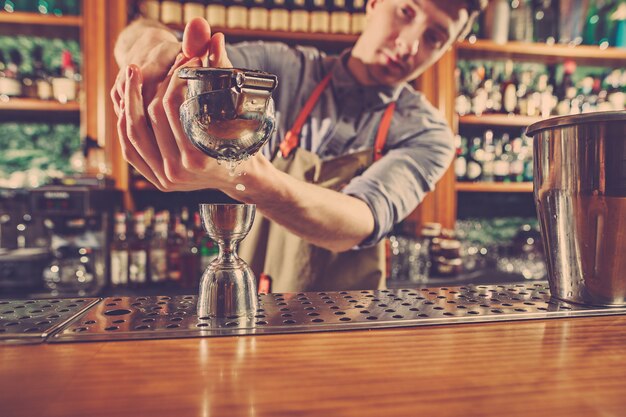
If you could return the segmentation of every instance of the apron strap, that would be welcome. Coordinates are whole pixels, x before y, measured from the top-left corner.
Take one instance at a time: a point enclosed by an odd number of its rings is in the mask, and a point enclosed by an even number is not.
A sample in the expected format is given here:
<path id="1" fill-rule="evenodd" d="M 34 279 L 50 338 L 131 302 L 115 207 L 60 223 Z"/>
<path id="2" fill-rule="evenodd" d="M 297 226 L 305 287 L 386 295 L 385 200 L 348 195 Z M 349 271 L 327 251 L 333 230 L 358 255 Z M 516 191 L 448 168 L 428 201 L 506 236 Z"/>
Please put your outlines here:
<path id="1" fill-rule="evenodd" d="M 377 133 L 375 141 L 374 150 L 374 161 L 378 161 L 383 155 L 383 151 L 387 140 L 389 128 L 392 120 L 396 105 L 396 101 L 389 103 L 382 117 Z"/>
<path id="2" fill-rule="evenodd" d="M 328 73 L 314 89 L 311 95 L 298 115 L 292 127 L 286 134 L 279 146 L 280 151 L 283 158 L 287 158 L 295 148 L 299 147 L 300 139 L 300 133 L 302 128 L 323 92 L 328 85 L 331 79 L 332 73 Z M 388 105 L 382 117 L 376 136 L 374 148 L 374 161 L 379 160 L 383 155 L 384 148 L 387 140 L 388 132 L 396 106 L 396 102 L 391 102 Z"/>
<path id="3" fill-rule="evenodd" d="M 283 157 L 287 158 L 294 149 L 299 146 L 301 129 L 315 106 L 321 95 L 331 80 L 332 72 L 323 78 L 323 79 L 316 87 L 300 112 L 294 123 L 293 127 L 288 131 L 280 145 L 280 150 Z"/>

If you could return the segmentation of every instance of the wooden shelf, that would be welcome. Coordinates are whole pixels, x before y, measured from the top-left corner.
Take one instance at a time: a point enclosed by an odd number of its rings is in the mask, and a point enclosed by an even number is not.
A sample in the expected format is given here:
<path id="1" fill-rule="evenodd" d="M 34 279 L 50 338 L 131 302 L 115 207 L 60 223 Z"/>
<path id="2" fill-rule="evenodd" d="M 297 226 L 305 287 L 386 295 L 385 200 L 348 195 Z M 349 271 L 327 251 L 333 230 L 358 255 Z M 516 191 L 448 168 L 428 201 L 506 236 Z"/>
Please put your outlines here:
<path id="1" fill-rule="evenodd" d="M 35 13 L 15 12 L 14 13 L 0 12 L 0 23 L 34 25 L 60 26 L 71 27 L 78 27 L 82 26 L 83 20 L 81 16 L 66 16 L 44 15 Z"/>
<path id="2" fill-rule="evenodd" d="M 586 45 L 572 46 L 556 44 L 552 45 L 512 41 L 502 45 L 488 40 L 478 40 L 474 43 L 466 42 L 457 44 L 457 53 L 460 58 L 509 59 L 536 61 L 551 63 L 557 63 L 569 59 L 573 59 L 578 63 L 603 66 L 616 66 L 623 67 L 626 62 L 626 49 L 609 47 L 604 49 L 598 46 L 590 46 Z"/>
<path id="3" fill-rule="evenodd" d="M 476 182 L 472 183 L 468 182 L 457 182 L 455 186 L 457 192 L 468 192 L 507 193 L 517 192 L 524 193 L 529 193 L 533 192 L 533 183 L 531 182 L 516 183 L 496 182 Z"/>
<path id="4" fill-rule="evenodd" d="M 343 49 L 354 44 L 358 38 L 358 35 L 343 34 L 321 33 L 296 32 L 282 31 L 258 30 L 224 28 L 216 27 L 211 29 L 213 33 L 221 32 L 225 35 L 228 41 L 239 40 L 261 40 L 280 41 L 291 44 L 291 43 L 318 45 L 322 44 L 328 46 L 338 49 Z M 185 26 L 175 25 L 167 25 L 172 29 L 182 31 Z"/>
<path id="5" fill-rule="evenodd" d="M 541 117 L 536 117 L 516 115 L 492 114 L 484 114 L 480 116 L 472 115 L 459 116 L 458 119 L 459 125 L 493 126 L 502 127 L 520 127 L 522 128 L 527 127 L 536 122 L 543 120 Z"/>
<path id="6" fill-rule="evenodd" d="M 39 111 L 62 112 L 76 112 L 80 111 L 80 104 L 76 101 L 65 103 L 61 103 L 57 101 L 52 101 L 24 98 L 14 98 L 7 101 L 0 100 L 0 110 L 13 111 Z"/>

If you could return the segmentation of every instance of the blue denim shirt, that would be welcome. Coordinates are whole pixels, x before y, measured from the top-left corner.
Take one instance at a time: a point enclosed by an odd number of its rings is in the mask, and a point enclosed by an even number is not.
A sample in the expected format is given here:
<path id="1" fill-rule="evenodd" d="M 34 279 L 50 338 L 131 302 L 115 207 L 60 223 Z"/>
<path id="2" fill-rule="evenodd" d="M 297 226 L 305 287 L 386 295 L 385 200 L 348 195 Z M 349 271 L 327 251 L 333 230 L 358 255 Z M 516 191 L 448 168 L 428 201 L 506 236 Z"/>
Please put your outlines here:
<path id="1" fill-rule="evenodd" d="M 358 246 L 365 247 L 375 244 L 391 231 L 392 227 L 412 212 L 423 199 L 426 193 L 432 190 L 451 162 L 454 154 L 453 135 L 444 118 L 424 97 L 407 83 L 394 87 L 372 87 L 359 85 L 346 68 L 349 50 L 338 56 L 328 56 L 312 47 L 290 47 L 281 43 L 259 42 L 247 42 L 227 46 L 227 53 L 234 67 L 255 69 L 277 74 L 278 86 L 273 95 L 276 108 L 277 128 L 262 152 L 269 157 L 291 127 L 312 91 L 328 72 L 332 71 L 331 83 L 325 90 L 301 131 L 300 146 L 325 159 L 373 147 L 379 123 L 388 103 L 396 101 L 396 108 L 388 134 L 384 157 L 372 165 L 361 175 L 353 179 L 341 192 L 365 201 L 374 214 L 375 228 L 374 233 Z"/>

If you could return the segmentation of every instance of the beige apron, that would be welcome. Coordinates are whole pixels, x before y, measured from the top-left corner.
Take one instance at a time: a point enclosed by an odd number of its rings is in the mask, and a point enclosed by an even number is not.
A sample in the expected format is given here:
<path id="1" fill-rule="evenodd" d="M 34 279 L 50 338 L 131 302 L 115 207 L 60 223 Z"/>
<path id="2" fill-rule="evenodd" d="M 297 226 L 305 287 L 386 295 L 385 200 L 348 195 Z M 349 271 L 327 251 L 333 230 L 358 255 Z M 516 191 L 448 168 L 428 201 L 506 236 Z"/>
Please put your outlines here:
<path id="1" fill-rule="evenodd" d="M 383 242 L 368 248 L 337 253 L 310 244 L 278 224 L 269 220 L 257 212 L 255 220 L 251 230 L 240 246 L 238 253 L 250 265 L 257 277 L 270 276 L 272 292 L 327 291 L 374 289 L 385 287 L 385 246 Z M 374 148 L 345 155 L 329 160 L 321 160 L 318 155 L 298 147 L 300 131 L 310 112 L 330 80 L 330 73 L 316 88 L 300 113 L 292 129 L 288 132 L 272 162 L 275 167 L 297 179 L 338 191 L 342 189 L 352 178 L 359 175 L 376 160 L 381 157 L 395 105 L 391 103 L 386 110 L 379 126 Z"/>

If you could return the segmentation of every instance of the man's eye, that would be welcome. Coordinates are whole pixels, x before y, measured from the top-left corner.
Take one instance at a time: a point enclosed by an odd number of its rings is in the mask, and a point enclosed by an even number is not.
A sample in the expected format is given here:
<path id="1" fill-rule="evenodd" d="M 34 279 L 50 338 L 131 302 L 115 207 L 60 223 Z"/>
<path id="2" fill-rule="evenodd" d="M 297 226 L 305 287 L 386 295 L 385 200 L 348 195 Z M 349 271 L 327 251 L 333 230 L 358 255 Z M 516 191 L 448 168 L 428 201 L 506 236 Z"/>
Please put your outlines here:
<path id="1" fill-rule="evenodd" d="M 402 8 L 401 6 L 401 12 L 404 17 L 408 19 L 413 19 L 415 16 L 415 12 L 411 8 L 407 6 L 403 6 Z"/>
<path id="2" fill-rule="evenodd" d="M 436 48 L 440 47 L 443 43 L 443 42 L 440 36 L 432 30 L 427 30 L 424 35 L 424 38 L 427 44 L 434 48 Z"/>

